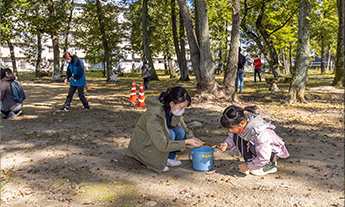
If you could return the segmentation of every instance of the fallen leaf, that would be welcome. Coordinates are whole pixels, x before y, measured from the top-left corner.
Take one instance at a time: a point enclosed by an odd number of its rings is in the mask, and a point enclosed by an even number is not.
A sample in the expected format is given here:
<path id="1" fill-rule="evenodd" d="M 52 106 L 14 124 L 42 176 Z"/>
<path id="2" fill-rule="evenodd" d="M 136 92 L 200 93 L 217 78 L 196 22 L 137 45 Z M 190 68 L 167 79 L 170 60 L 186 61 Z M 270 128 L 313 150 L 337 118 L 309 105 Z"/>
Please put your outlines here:
<path id="1" fill-rule="evenodd" d="M 84 205 L 93 204 L 93 202 L 91 201 L 86 201 L 84 202 L 80 205 Z"/>

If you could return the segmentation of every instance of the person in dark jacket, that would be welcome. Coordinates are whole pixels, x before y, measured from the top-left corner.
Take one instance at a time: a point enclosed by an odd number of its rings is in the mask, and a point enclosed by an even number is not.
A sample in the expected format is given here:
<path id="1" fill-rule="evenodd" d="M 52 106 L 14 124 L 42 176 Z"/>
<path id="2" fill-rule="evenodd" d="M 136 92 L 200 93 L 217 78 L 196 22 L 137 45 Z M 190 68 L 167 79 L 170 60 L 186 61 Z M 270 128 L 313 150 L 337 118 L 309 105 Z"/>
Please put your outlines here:
<path id="1" fill-rule="evenodd" d="M 22 111 L 21 110 L 23 103 L 19 103 L 14 101 L 10 96 L 13 96 L 10 83 L 14 81 L 16 77 L 12 75 L 12 71 L 8 68 L 4 69 L 1 68 L 1 112 L 6 116 L 2 118 L 5 119 L 9 119 L 17 117 Z"/>
<path id="2" fill-rule="evenodd" d="M 151 77 L 150 70 L 151 68 L 150 67 L 147 60 L 145 59 L 143 63 L 142 70 L 142 77 L 144 81 L 144 84 L 143 85 L 145 89 L 149 88 L 147 87 L 150 81 L 150 75 Z"/>
<path id="3" fill-rule="evenodd" d="M 244 71 L 245 61 L 246 63 L 245 57 L 239 52 L 241 52 L 241 48 L 239 48 L 238 66 L 238 69 L 236 74 L 235 87 L 235 91 L 237 94 L 238 90 L 238 84 L 240 84 L 240 88 L 239 93 L 242 93 L 244 80 Z"/>
<path id="4" fill-rule="evenodd" d="M 72 56 L 70 53 L 67 52 L 63 55 L 63 59 L 68 63 L 68 65 L 65 78 L 65 83 L 66 85 L 70 77 L 71 78 L 70 85 L 70 87 L 66 101 L 64 105 L 60 110 L 63 111 L 67 111 L 69 110 L 71 101 L 76 90 L 78 90 L 78 96 L 84 107 L 83 111 L 84 110 L 86 110 L 90 109 L 90 107 L 84 95 L 84 87 L 86 84 L 84 65 L 82 61 L 75 55 Z"/>

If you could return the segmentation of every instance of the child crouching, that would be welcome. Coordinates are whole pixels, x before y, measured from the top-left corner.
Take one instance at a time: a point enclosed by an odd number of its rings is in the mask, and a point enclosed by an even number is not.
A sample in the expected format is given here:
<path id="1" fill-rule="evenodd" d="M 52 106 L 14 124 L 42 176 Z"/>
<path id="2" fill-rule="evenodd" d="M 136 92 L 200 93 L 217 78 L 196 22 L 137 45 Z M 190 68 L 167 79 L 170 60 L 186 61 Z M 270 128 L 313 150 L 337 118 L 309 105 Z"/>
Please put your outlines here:
<path id="1" fill-rule="evenodd" d="M 239 154 L 244 158 L 245 162 L 239 165 L 240 172 L 247 174 L 261 175 L 265 175 L 269 173 L 273 173 L 277 171 L 276 162 L 277 157 L 285 158 L 289 156 L 289 154 L 281 138 L 274 132 L 275 126 L 271 124 L 271 121 L 262 119 L 261 115 L 255 112 L 256 107 L 254 106 L 242 108 L 232 105 L 224 110 L 223 114 L 220 121 L 222 126 L 229 129 L 229 137 L 220 145 L 220 149 L 224 152 L 226 149 L 233 150 L 238 150 Z M 251 113 L 244 113 L 245 110 Z"/>

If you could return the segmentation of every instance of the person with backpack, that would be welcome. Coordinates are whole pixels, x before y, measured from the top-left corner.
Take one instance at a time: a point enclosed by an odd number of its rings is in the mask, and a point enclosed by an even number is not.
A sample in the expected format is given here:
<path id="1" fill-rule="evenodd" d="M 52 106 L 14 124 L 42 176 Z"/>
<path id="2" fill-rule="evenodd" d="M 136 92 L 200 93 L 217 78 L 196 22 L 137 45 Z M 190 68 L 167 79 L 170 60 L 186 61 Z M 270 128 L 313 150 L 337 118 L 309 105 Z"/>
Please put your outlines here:
<path id="1" fill-rule="evenodd" d="M 1 67 L 1 112 L 5 115 L 2 119 L 10 119 L 14 118 L 18 116 L 22 113 L 22 109 L 21 111 L 23 105 L 22 101 L 25 99 L 25 95 L 23 90 L 19 84 L 19 83 L 15 82 L 15 77 L 12 73 L 12 72 L 9 68 L 3 69 Z M 16 96 L 16 92 L 12 90 L 12 88 L 16 89 L 18 87 L 23 91 L 18 91 L 23 95 L 24 93 L 24 96 Z M 17 86 L 17 87 L 11 87 L 12 85 Z M 23 100 L 18 100 L 18 99 L 22 99 Z"/>
<path id="2" fill-rule="evenodd" d="M 67 52 L 63 55 L 63 59 L 68 63 L 67 71 L 66 72 L 65 83 L 66 85 L 70 77 L 71 79 L 70 84 L 70 88 L 65 103 L 61 109 L 59 110 L 64 111 L 68 111 L 70 107 L 74 93 L 78 90 L 78 96 L 84 107 L 83 111 L 84 110 L 86 110 L 90 109 L 90 107 L 84 95 L 84 87 L 86 84 L 84 65 L 82 61 L 75 55 L 72 56 L 69 52 Z"/>

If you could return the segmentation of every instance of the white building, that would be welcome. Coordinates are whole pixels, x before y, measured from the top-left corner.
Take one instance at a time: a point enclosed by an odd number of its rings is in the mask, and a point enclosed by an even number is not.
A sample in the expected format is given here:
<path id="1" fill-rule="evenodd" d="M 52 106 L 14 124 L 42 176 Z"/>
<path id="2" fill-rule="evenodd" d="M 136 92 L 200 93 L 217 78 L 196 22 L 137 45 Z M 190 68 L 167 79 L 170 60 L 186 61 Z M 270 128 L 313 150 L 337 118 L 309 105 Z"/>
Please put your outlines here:
<path id="1" fill-rule="evenodd" d="M 142 63 L 142 59 L 141 54 L 136 54 L 131 51 L 123 49 L 120 49 L 120 53 L 121 53 L 123 57 L 118 63 L 113 66 L 114 69 L 121 69 L 124 73 L 128 73 L 133 72 L 133 69 L 140 69 Z M 76 54 L 85 64 L 85 70 L 103 70 L 103 63 L 94 64 L 90 64 L 88 60 L 85 59 L 85 54 L 82 49 L 77 47 L 74 40 L 73 35 L 70 35 L 69 38 L 70 45 L 68 51 L 72 54 Z M 16 61 L 17 71 L 34 71 L 35 67 L 31 65 L 27 60 L 27 57 L 23 53 L 22 48 L 18 46 L 14 46 L 14 50 Z M 47 68 L 46 70 L 52 71 L 53 67 L 53 50 L 51 38 L 47 36 L 47 40 L 42 43 L 42 59 L 46 61 Z M 6 45 L 1 45 L 0 50 L 0 66 L 4 68 L 7 67 L 12 68 L 12 65 L 9 47 Z M 154 65 L 156 70 L 164 70 L 164 57 L 162 53 L 157 57 L 153 57 Z M 76 16 L 83 12 L 83 4 L 86 4 L 82 1 L 75 1 L 74 5 L 73 16 Z M 127 7 L 123 7 L 123 10 L 119 14 L 119 21 L 123 22 L 128 21 L 126 18 L 126 13 L 129 11 Z M 124 41 L 118 46 L 121 48 L 130 48 L 130 43 L 129 38 L 124 38 Z M 188 67 L 191 68 L 191 65 L 189 52 L 187 49 L 186 56 L 188 63 Z M 60 57 L 62 60 L 63 52 L 62 46 L 63 42 L 60 41 Z M 176 61 L 177 57 L 172 57 L 175 61 L 175 65 L 177 66 Z M 71 29 L 73 32 L 73 27 Z"/>

